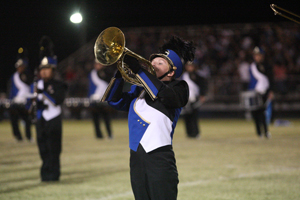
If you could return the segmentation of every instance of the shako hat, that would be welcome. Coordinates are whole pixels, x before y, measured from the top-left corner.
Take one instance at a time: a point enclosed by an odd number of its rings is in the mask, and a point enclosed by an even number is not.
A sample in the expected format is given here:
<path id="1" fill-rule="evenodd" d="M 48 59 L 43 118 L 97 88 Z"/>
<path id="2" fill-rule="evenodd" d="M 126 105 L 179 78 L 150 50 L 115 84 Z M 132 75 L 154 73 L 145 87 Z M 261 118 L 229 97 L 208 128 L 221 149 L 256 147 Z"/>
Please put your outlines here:
<path id="1" fill-rule="evenodd" d="M 265 51 L 260 47 L 256 46 L 253 50 L 253 54 L 265 54 Z"/>
<path id="2" fill-rule="evenodd" d="M 57 66 L 57 58 L 55 54 L 54 53 L 53 48 L 54 50 L 54 45 L 50 37 L 46 36 L 43 36 L 40 41 L 39 46 L 40 44 L 40 53 L 39 51 L 40 62 L 39 69 L 44 68 L 56 68 Z"/>
<path id="3" fill-rule="evenodd" d="M 193 61 L 195 52 L 195 48 L 193 44 L 193 42 L 185 41 L 180 38 L 176 36 L 173 36 L 170 40 L 164 43 L 159 49 L 159 53 L 153 54 L 151 55 L 149 60 L 152 61 L 154 58 L 159 57 L 165 58 L 168 62 L 170 64 L 171 68 L 168 73 L 172 71 L 175 71 L 175 78 L 179 78 L 182 74 L 184 65 L 189 61 Z"/>

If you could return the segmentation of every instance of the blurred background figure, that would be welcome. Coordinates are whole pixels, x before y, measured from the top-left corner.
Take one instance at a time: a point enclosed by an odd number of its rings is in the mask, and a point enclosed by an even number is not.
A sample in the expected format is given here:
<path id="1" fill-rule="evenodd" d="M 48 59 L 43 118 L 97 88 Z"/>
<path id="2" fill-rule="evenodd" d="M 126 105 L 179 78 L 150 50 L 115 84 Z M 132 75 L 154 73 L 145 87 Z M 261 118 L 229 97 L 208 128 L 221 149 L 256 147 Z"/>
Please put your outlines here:
<path id="1" fill-rule="evenodd" d="M 269 133 L 266 115 L 265 111 L 271 104 L 274 97 L 273 90 L 273 74 L 272 69 L 268 63 L 266 63 L 265 54 L 264 50 L 259 47 L 255 47 L 253 51 L 253 56 L 254 62 L 250 66 L 250 77 L 249 90 L 254 90 L 256 93 L 258 98 L 262 98 L 262 104 L 258 105 L 257 109 L 251 111 L 252 117 L 255 123 L 256 131 L 257 135 L 261 138 L 264 134 L 267 139 L 271 137 L 270 131 Z"/>
<path id="2" fill-rule="evenodd" d="M 288 92 L 287 82 L 288 80 L 286 64 L 283 61 L 277 60 L 274 65 L 273 67 L 274 79 L 274 88 L 276 91 L 278 93 L 282 95 L 286 95 Z"/>
<path id="3" fill-rule="evenodd" d="M 18 50 L 18 58 L 15 64 L 16 72 L 12 76 L 10 80 L 9 87 L 9 98 L 11 101 L 11 106 L 9 110 L 10 118 L 11 123 L 14 137 L 18 142 L 23 140 L 20 130 L 19 125 L 19 120 L 22 119 L 25 124 L 25 129 L 26 137 L 28 141 L 33 141 L 31 131 L 31 124 L 30 117 L 26 108 L 27 100 L 30 95 L 30 84 L 32 80 L 32 76 L 28 69 L 28 65 L 27 50 L 21 47 Z"/>
<path id="4" fill-rule="evenodd" d="M 248 90 L 250 79 L 250 72 L 249 68 L 251 63 L 251 56 L 248 56 L 244 50 L 240 50 L 242 51 L 239 51 L 239 56 L 237 59 L 237 63 L 239 79 L 241 83 L 241 92 L 244 92 Z M 245 119 L 250 120 L 251 120 L 251 112 L 248 110 L 246 110 L 245 113 Z"/>
<path id="5" fill-rule="evenodd" d="M 199 138 L 200 136 L 199 120 L 198 115 L 198 111 L 199 107 L 206 101 L 207 84 L 207 80 L 198 73 L 199 70 L 196 64 L 196 62 L 190 62 L 185 65 L 185 71 L 182 76 L 182 79 L 186 81 L 189 87 L 189 99 L 187 105 L 183 108 L 182 113 L 184 119 L 186 131 L 187 136 L 190 138 Z"/>
<path id="6" fill-rule="evenodd" d="M 239 76 L 242 86 L 242 91 L 247 91 L 250 79 L 250 71 L 249 73 L 250 60 L 244 51 L 240 51 L 238 60 L 239 60 L 237 64 L 238 66 L 238 70 Z"/>
<path id="7" fill-rule="evenodd" d="M 103 118 L 105 123 L 106 130 L 108 135 L 108 138 L 112 139 L 111 121 L 110 110 L 108 107 L 107 103 L 100 102 L 105 92 L 108 85 L 108 82 L 106 81 L 108 77 L 104 69 L 104 66 L 99 63 L 100 62 L 95 61 L 94 64 L 94 69 L 90 72 L 89 77 L 89 91 L 88 95 L 91 101 L 90 109 L 92 116 L 93 123 L 95 131 L 96 137 L 100 139 L 104 137 L 103 136 L 100 126 L 100 118 Z"/>
<path id="8" fill-rule="evenodd" d="M 58 181 L 60 176 L 60 157 L 62 146 L 62 105 L 65 97 L 67 86 L 61 81 L 54 79 L 55 71 L 57 64 L 57 59 L 53 51 L 53 44 L 50 38 L 44 35 L 40 42 L 40 55 L 41 61 L 39 67 L 39 74 L 41 79 L 37 81 L 36 88 L 31 88 L 37 92 L 37 117 L 36 127 L 37 135 L 37 140 L 40 156 L 42 160 L 41 173 L 41 181 Z"/>

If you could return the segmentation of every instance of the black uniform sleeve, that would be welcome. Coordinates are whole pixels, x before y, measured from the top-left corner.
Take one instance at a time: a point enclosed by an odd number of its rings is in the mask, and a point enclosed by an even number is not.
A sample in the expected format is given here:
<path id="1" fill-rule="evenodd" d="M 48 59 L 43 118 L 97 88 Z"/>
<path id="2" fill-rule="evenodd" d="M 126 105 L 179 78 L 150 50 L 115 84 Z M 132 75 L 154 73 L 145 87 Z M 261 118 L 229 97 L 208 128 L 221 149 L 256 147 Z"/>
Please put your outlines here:
<path id="1" fill-rule="evenodd" d="M 177 108 L 183 107 L 187 104 L 189 96 L 189 91 L 187 83 L 185 81 L 181 80 L 182 81 L 174 81 L 169 84 L 163 84 L 161 88 L 158 93 L 158 100 L 162 102 L 166 107 L 170 107 Z"/>
<path id="2" fill-rule="evenodd" d="M 117 102 L 118 101 L 122 98 L 123 91 L 124 81 L 123 79 L 120 79 L 120 84 L 117 85 L 119 86 L 117 86 L 113 95 L 111 99 L 111 101 Z"/>

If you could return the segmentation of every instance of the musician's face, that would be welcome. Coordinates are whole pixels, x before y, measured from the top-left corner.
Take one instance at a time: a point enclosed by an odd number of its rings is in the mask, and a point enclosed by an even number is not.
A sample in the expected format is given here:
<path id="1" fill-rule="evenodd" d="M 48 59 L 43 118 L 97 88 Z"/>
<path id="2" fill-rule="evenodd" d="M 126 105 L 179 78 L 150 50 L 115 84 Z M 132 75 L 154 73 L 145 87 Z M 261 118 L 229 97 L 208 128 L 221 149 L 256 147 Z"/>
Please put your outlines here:
<path id="1" fill-rule="evenodd" d="M 264 60 L 264 55 L 262 54 L 255 54 L 253 55 L 253 59 L 254 59 L 256 63 L 262 63 Z"/>
<path id="2" fill-rule="evenodd" d="M 52 78 L 53 76 L 53 69 L 51 68 L 42 68 L 40 71 L 40 77 L 44 80 L 48 80 Z"/>
<path id="3" fill-rule="evenodd" d="M 21 73 L 25 71 L 26 67 L 25 65 L 20 65 L 17 69 L 18 72 Z"/>
<path id="4" fill-rule="evenodd" d="M 163 75 L 167 72 L 169 71 L 170 67 L 169 63 L 164 58 L 160 57 L 158 57 L 154 58 L 151 62 L 151 63 L 155 70 L 156 74 L 157 77 L 161 77 Z M 162 79 L 160 80 L 163 81 L 167 81 L 171 80 L 173 75 L 174 75 L 174 71 L 171 72 L 166 76 Z"/>
<path id="5" fill-rule="evenodd" d="M 94 67 L 97 71 L 101 70 L 104 66 L 99 63 L 96 63 L 95 61 Z"/>

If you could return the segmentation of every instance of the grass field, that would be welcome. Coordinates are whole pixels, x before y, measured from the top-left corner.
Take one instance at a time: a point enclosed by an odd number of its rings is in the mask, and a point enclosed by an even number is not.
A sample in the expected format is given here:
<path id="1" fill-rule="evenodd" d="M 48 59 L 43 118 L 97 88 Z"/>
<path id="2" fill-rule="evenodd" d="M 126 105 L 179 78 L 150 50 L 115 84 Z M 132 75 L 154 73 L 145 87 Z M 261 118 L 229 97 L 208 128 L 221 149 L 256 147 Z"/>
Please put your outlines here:
<path id="1" fill-rule="evenodd" d="M 254 134 L 254 126 L 251 122 L 243 120 L 206 119 L 201 121 L 202 136 L 199 140 L 186 139 L 182 120 L 178 122 L 173 141 L 180 181 L 178 199 L 184 200 L 288 200 L 300 199 L 300 120 L 291 120 L 292 125 L 287 127 L 270 127 L 272 138 L 268 140 L 264 138 L 260 139 Z M 63 121 L 63 151 L 61 155 L 61 181 L 57 183 L 44 183 L 40 182 L 39 169 L 41 164 L 36 143 L 30 143 L 26 141 L 18 143 L 13 140 L 10 124 L 6 121 L 0 122 L 0 200 L 14 200 L 18 199 L 27 200 L 129 200 L 134 199 L 131 190 L 129 172 L 129 154 L 127 120 L 113 120 L 114 140 L 100 140 L 95 139 L 91 121 L 82 121 Z"/>

